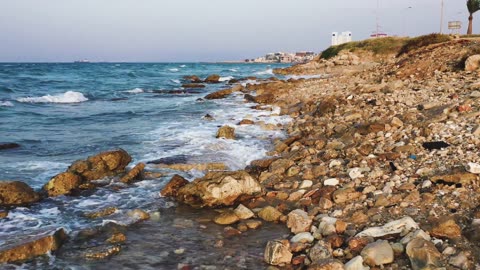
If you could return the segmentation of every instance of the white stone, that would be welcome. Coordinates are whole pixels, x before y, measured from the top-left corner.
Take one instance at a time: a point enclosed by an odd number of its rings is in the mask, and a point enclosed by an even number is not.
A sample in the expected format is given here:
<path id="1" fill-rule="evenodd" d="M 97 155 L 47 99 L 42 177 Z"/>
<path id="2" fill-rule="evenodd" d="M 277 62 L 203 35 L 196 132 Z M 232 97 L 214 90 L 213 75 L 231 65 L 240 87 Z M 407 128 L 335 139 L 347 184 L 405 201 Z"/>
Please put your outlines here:
<path id="1" fill-rule="evenodd" d="M 329 165 L 329 168 L 331 168 L 335 167 L 340 166 L 342 165 L 342 161 L 340 160 L 332 160 Z"/>
<path id="2" fill-rule="evenodd" d="M 407 235 L 400 240 L 400 244 L 401 243 L 405 245 L 409 243 L 411 241 L 416 238 L 422 238 L 428 241 L 432 240 L 431 239 L 430 235 L 428 234 L 424 231 L 420 229 L 413 232 L 408 233 Z"/>
<path id="3" fill-rule="evenodd" d="M 323 184 L 325 185 L 323 186 L 335 186 L 339 184 L 339 180 L 335 178 L 331 178 L 326 180 L 325 180 Z"/>
<path id="4" fill-rule="evenodd" d="M 471 163 L 468 163 L 465 167 L 468 172 L 475 174 L 480 174 L 480 164 L 476 163 L 469 162 Z"/>
<path id="5" fill-rule="evenodd" d="M 363 258 L 360 256 L 356 256 L 358 257 L 355 257 L 345 264 L 345 270 L 368 270 L 371 268 L 363 265 Z"/>
<path id="6" fill-rule="evenodd" d="M 429 180 L 425 180 L 422 184 L 422 188 L 428 188 L 432 186 L 432 182 Z"/>
<path id="7" fill-rule="evenodd" d="M 310 180 L 306 180 L 302 181 L 302 182 L 299 187 L 299 189 L 303 189 L 310 188 L 313 184 L 314 183 Z"/>
<path id="8" fill-rule="evenodd" d="M 356 235 L 358 237 L 368 237 L 368 236 L 376 238 L 382 237 L 387 235 L 400 234 L 404 235 L 409 232 L 415 230 L 419 230 L 419 226 L 411 217 L 407 216 L 404 218 L 390 222 L 381 227 L 375 227 L 369 228 L 361 232 Z"/>
<path id="9" fill-rule="evenodd" d="M 254 215 L 254 213 L 248 208 L 241 204 L 234 210 L 235 215 L 236 215 L 241 219 L 249 219 L 253 217 Z"/>
<path id="10" fill-rule="evenodd" d="M 348 173 L 350 178 L 352 179 L 356 179 L 363 176 L 362 173 L 362 172 L 361 168 L 353 168 L 348 171 Z"/>
<path id="11" fill-rule="evenodd" d="M 308 232 L 303 232 L 295 235 L 290 241 L 290 242 L 295 243 L 312 243 L 314 240 L 314 238 L 312 234 Z"/>
<path id="12" fill-rule="evenodd" d="M 364 259 L 365 263 L 371 266 L 378 266 L 388 264 L 394 262 L 394 254 L 393 250 L 388 241 L 382 240 L 377 241 L 369 244 L 362 250 L 361 255 Z"/>

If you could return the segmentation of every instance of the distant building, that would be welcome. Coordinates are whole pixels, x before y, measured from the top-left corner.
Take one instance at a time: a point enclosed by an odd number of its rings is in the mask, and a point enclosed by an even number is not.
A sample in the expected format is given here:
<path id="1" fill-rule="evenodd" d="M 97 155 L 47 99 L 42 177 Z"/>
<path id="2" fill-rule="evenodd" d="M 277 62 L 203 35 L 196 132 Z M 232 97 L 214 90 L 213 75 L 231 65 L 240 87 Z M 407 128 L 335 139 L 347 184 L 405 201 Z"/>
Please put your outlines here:
<path id="1" fill-rule="evenodd" d="M 269 53 L 265 55 L 265 56 L 249 60 L 249 59 L 245 60 L 245 62 L 262 63 L 303 63 L 308 61 L 313 60 L 316 55 L 314 52 L 308 51 L 300 51 L 302 52 L 290 53 L 283 52 Z"/>
<path id="2" fill-rule="evenodd" d="M 348 31 L 344 32 L 343 31 L 340 35 L 338 32 L 332 32 L 332 38 L 331 45 L 334 46 L 339 45 L 353 41 L 352 40 L 352 32 Z"/>

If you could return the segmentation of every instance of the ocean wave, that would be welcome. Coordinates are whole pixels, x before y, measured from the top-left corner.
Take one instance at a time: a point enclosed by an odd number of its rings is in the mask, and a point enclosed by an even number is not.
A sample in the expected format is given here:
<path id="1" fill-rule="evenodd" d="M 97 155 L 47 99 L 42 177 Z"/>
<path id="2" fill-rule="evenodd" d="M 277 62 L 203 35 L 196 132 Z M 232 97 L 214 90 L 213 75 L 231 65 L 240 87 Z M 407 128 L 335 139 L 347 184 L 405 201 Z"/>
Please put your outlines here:
<path id="1" fill-rule="evenodd" d="M 234 79 L 234 77 L 232 76 L 228 76 L 226 77 L 221 77 L 220 76 L 219 81 L 222 82 L 228 81 Z"/>
<path id="2" fill-rule="evenodd" d="M 258 75 L 274 75 L 273 70 L 274 69 L 266 69 L 268 70 L 256 72 L 255 74 Z"/>
<path id="3" fill-rule="evenodd" d="M 170 69 L 169 70 L 169 71 L 173 72 L 177 72 L 180 70 L 177 68 L 172 68 Z"/>
<path id="4" fill-rule="evenodd" d="M 83 102 L 89 100 L 82 93 L 73 91 L 68 91 L 64 93 L 57 95 L 47 95 L 39 97 L 30 97 L 18 98 L 17 100 L 18 102 L 27 103 L 78 103 Z"/>
<path id="5" fill-rule="evenodd" d="M 133 89 L 124 91 L 127 93 L 136 94 L 145 92 L 144 91 L 144 90 L 140 88 L 135 88 Z"/>
<path id="6" fill-rule="evenodd" d="M 0 101 L 0 107 L 12 107 L 14 106 L 12 102 L 8 101 L 3 101 L 5 102 Z"/>
<path id="7" fill-rule="evenodd" d="M 187 66 L 185 65 L 180 65 L 181 68 L 185 68 Z"/>
<path id="8" fill-rule="evenodd" d="M 180 80 L 176 79 L 171 79 L 172 82 L 177 84 L 181 84 Z"/>
<path id="9" fill-rule="evenodd" d="M 234 72 L 238 72 L 238 70 L 233 68 L 231 69 L 229 69 L 229 71 Z"/>

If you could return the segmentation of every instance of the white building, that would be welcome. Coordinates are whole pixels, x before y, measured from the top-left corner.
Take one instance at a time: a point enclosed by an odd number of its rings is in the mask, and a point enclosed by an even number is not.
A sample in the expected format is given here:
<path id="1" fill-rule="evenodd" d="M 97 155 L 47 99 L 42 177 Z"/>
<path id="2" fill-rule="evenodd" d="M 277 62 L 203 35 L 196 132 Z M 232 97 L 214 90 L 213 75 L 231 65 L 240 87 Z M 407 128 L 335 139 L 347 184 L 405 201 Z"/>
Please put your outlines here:
<path id="1" fill-rule="evenodd" d="M 352 32 L 349 31 L 343 32 L 340 34 L 340 36 L 338 32 L 332 32 L 332 38 L 331 45 L 334 46 L 339 45 L 353 41 L 352 40 Z"/>

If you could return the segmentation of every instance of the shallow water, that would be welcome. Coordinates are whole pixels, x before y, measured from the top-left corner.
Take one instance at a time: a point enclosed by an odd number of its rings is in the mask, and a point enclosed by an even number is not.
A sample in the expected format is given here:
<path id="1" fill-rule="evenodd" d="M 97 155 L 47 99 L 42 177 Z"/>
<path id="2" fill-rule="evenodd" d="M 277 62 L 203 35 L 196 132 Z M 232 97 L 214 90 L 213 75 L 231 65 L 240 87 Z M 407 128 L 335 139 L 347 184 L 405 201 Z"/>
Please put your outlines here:
<path id="1" fill-rule="evenodd" d="M 180 158 L 185 162 L 223 162 L 232 170 L 244 168 L 251 160 L 262 158 L 271 146 L 271 139 L 283 136 L 282 131 L 267 131 L 258 126 L 236 126 L 237 140 L 215 140 L 215 133 L 219 126 L 226 124 L 234 125 L 244 118 L 276 124 L 289 122 L 287 117 L 274 116 L 278 111 L 260 111 L 249 109 L 253 104 L 245 103 L 240 93 L 221 100 L 207 101 L 197 101 L 208 93 L 226 87 L 227 79 L 251 76 L 267 78 L 272 76 L 271 70 L 274 66 L 253 64 L 155 64 L 98 63 L 94 64 L 0 64 L 0 142 L 17 142 L 22 148 L 0 151 L 0 180 L 22 180 L 38 190 L 54 175 L 63 171 L 74 161 L 102 151 L 121 147 L 131 154 L 134 160 L 131 164 L 166 158 Z M 46 228 L 64 227 L 73 240 L 82 229 L 101 227 L 107 221 L 128 225 L 133 222 L 124 213 L 130 209 L 140 208 L 150 212 L 167 211 L 166 217 L 187 219 L 199 214 L 186 211 L 170 213 L 165 207 L 166 201 L 157 193 L 175 171 L 161 170 L 148 166 L 147 170 L 163 172 L 165 176 L 158 179 L 139 182 L 127 187 L 114 182 L 93 192 L 76 197 L 65 197 L 49 198 L 29 208 L 17 208 L 11 211 L 6 219 L 0 220 L 0 244 L 19 236 L 33 235 Z M 213 239 L 221 228 L 210 223 L 207 230 L 199 230 L 197 225 L 172 238 L 167 238 L 169 234 L 179 233 L 162 217 L 159 222 L 148 221 L 127 232 L 129 241 L 126 249 L 107 263 L 88 262 L 86 266 L 97 269 L 111 265 L 124 265 L 126 261 L 132 261 L 131 268 L 156 268 L 163 264 L 167 268 L 190 257 L 200 260 L 195 265 L 214 262 L 224 266 L 232 262 L 219 261 L 217 252 L 208 245 L 202 248 L 203 238 Z M 69 249 L 67 244 L 65 252 L 47 259 L 41 258 L 21 267 L 34 268 L 40 263 L 43 269 L 85 264 L 84 259 L 76 261 L 75 256 L 66 255 Z M 202 89 L 186 90 L 181 88 L 183 75 L 197 75 L 203 78 L 211 74 L 221 74 L 223 82 Z M 175 257 L 150 263 L 151 258 L 164 249 L 170 253 L 173 247 L 172 241 L 186 245 L 185 258 Z M 120 210 L 114 216 L 96 220 L 87 219 L 83 215 L 87 212 L 100 209 L 114 205 Z M 193 171 L 181 174 L 189 179 L 201 176 L 202 172 Z M 256 236 L 243 238 L 244 244 L 261 239 L 265 241 L 267 234 L 264 239 Z M 213 121 L 201 120 L 206 113 L 215 117 Z M 183 90 L 181 94 L 171 94 L 170 90 Z M 258 258 L 252 255 L 252 263 L 259 263 Z M 232 241 L 232 248 L 240 244 Z"/>

